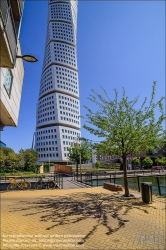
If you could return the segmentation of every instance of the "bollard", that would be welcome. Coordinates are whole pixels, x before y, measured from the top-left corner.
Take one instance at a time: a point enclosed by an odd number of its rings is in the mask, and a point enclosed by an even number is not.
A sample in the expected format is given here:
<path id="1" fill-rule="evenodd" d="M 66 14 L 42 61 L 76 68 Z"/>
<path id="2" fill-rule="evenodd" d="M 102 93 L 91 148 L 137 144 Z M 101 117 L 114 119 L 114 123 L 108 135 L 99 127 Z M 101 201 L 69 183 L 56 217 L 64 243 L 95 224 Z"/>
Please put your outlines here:
<path id="1" fill-rule="evenodd" d="M 152 203 L 152 183 L 150 182 L 142 182 L 141 186 L 142 200 L 144 203 Z"/>

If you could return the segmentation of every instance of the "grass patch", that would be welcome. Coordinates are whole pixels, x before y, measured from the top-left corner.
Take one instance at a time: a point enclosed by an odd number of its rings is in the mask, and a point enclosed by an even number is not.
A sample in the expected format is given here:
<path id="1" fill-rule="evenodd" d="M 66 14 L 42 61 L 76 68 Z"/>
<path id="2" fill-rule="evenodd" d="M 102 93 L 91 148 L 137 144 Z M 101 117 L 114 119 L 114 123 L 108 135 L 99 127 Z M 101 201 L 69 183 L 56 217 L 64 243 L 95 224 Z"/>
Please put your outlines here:
<path id="1" fill-rule="evenodd" d="M 45 176 L 49 175 L 49 173 L 45 173 L 41 174 L 39 173 L 37 174 L 33 172 L 12 172 L 10 173 L 0 173 L 0 177 L 16 177 L 21 176 L 32 177 L 41 176 Z"/>

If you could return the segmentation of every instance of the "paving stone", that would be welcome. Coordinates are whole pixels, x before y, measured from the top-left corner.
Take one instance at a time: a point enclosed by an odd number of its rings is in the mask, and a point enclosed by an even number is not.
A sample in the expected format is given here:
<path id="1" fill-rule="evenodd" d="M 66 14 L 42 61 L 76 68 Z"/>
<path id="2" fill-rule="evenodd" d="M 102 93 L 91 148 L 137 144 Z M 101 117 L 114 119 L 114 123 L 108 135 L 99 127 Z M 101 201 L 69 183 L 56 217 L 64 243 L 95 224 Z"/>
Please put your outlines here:
<path id="1" fill-rule="evenodd" d="M 102 250 L 106 249 L 111 250 L 115 250 L 127 249 L 125 250 L 142 249 L 146 250 L 157 249 L 164 250 L 166 245 L 165 210 L 165 198 L 158 198 L 154 196 L 152 204 L 144 204 L 140 199 L 119 201 L 121 200 L 113 196 L 116 192 L 111 192 L 101 187 L 93 188 L 82 188 L 63 190 L 21 191 L 1 192 L 1 250 L 17 249 L 21 250 L 32 249 L 48 250 L 55 249 L 64 250 L 68 249 L 72 250 L 76 249 L 93 250 Z M 82 246 L 78 243 L 82 241 Z"/>

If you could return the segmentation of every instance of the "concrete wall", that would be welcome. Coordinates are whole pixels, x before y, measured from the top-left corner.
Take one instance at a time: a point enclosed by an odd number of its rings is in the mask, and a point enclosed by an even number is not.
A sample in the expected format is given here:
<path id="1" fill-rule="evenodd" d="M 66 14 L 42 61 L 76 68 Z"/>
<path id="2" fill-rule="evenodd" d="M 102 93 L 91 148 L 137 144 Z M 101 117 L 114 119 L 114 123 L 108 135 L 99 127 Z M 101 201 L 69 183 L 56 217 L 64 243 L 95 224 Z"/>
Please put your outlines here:
<path id="1" fill-rule="evenodd" d="M 7 92 L 5 88 L 4 84 L 6 73 L 7 68 L 0 68 L 0 77 L 1 81 L 0 90 L 1 95 L 0 96 L 0 121 L 3 125 L 8 126 L 17 126 L 18 122 L 21 98 L 23 81 L 24 73 L 24 68 L 22 59 L 17 59 L 16 62 L 15 66 L 11 71 L 11 72 L 13 76 L 13 81 L 10 96 Z M 20 44 L 18 41 L 18 55 L 21 55 L 21 51 Z"/>

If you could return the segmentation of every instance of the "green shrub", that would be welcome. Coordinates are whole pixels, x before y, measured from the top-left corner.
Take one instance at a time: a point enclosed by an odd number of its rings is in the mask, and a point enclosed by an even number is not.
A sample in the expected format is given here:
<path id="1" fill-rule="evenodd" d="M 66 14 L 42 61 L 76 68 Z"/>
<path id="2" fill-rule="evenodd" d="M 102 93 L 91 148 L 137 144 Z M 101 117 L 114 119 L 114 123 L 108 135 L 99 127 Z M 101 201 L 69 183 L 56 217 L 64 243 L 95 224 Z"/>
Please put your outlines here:
<path id="1" fill-rule="evenodd" d="M 132 165 L 137 166 L 141 165 L 140 164 L 140 159 L 138 157 L 134 157 L 134 159 L 133 157 L 131 163 L 132 161 Z"/>
<path id="2" fill-rule="evenodd" d="M 97 169 L 101 167 L 101 165 L 99 161 L 98 160 L 95 164 L 95 168 Z"/>
<path id="3" fill-rule="evenodd" d="M 150 157 L 147 157 L 142 161 L 144 166 L 147 167 L 151 167 L 153 164 L 153 162 Z"/>
<path id="4" fill-rule="evenodd" d="M 166 166 L 166 157 L 158 157 L 156 160 L 157 165 L 159 165 Z"/>

